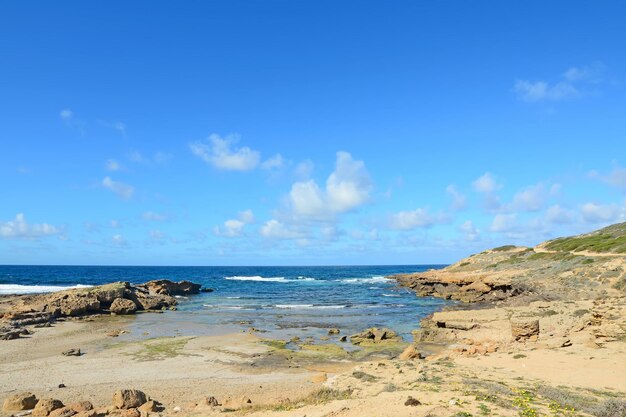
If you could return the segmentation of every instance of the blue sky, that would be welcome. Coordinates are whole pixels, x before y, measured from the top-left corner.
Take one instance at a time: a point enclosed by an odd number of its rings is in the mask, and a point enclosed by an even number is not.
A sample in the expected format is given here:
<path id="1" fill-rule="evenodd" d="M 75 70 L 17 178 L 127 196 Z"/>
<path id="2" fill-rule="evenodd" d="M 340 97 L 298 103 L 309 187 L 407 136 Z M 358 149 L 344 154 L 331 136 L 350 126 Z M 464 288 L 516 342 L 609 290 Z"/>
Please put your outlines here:
<path id="1" fill-rule="evenodd" d="M 626 218 L 626 57 L 624 51 L 626 4 L 620 1 L 484 2 L 265 1 L 157 2 L 35 2 L 7 1 L 0 6 L 0 264 L 228 265 L 444 263 L 504 243 L 531 245 L 552 237 L 588 231 Z"/>

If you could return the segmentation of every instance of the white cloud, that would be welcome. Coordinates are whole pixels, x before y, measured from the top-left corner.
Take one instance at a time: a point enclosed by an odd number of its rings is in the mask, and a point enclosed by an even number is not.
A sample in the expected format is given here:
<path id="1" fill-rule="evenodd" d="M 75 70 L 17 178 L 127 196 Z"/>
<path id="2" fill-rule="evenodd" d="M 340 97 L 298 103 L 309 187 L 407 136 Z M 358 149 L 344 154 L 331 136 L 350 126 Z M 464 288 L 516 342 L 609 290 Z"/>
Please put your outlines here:
<path id="1" fill-rule="evenodd" d="M 60 235 L 62 230 L 52 225 L 46 223 L 36 224 L 28 224 L 23 213 L 18 213 L 13 220 L 5 222 L 0 222 L 0 237 L 5 238 L 37 238 L 56 235 Z"/>
<path id="2" fill-rule="evenodd" d="M 581 206 L 581 213 L 585 221 L 591 223 L 604 223 L 615 222 L 625 217 L 624 212 L 624 208 L 619 207 L 617 204 L 609 204 L 605 205 L 589 202 Z"/>
<path id="3" fill-rule="evenodd" d="M 149 233 L 150 238 L 153 240 L 161 240 L 165 238 L 165 234 L 159 230 L 150 230 Z"/>
<path id="4" fill-rule="evenodd" d="M 189 144 L 192 153 L 217 169 L 223 170 L 244 171 L 254 170 L 258 166 L 260 159 L 260 153 L 247 147 L 233 147 L 239 140 L 238 136 L 234 135 L 229 135 L 225 139 L 216 134 L 211 134 L 207 141 L 197 141 Z"/>
<path id="5" fill-rule="evenodd" d="M 502 187 L 497 181 L 495 177 L 491 173 L 487 172 L 475 180 L 472 184 L 474 189 L 478 192 L 486 194 L 492 193 L 496 191 Z"/>
<path id="6" fill-rule="evenodd" d="M 248 209 L 239 213 L 239 219 L 245 223 L 250 223 L 254 222 L 255 218 L 254 214 L 252 210 Z"/>
<path id="7" fill-rule="evenodd" d="M 442 214 L 438 214 L 434 215 L 430 214 L 426 208 L 417 208 L 416 210 L 399 212 L 392 215 L 390 223 L 390 227 L 397 230 L 410 230 L 418 228 L 428 228 L 433 226 L 433 225 L 447 221 L 447 217 Z"/>
<path id="8" fill-rule="evenodd" d="M 253 223 L 255 219 L 254 215 L 252 210 L 246 210 L 241 212 L 240 211 L 237 219 L 230 219 L 225 221 L 222 226 L 215 226 L 213 230 L 215 235 L 225 237 L 237 237 L 242 235 L 244 231 L 244 227 L 248 224 Z"/>
<path id="9" fill-rule="evenodd" d="M 490 230 L 494 232 L 498 232 L 502 233 L 506 232 L 510 232 L 516 229 L 517 223 L 517 214 L 498 214 L 494 216 L 490 229 Z"/>
<path id="10" fill-rule="evenodd" d="M 62 109 L 59 114 L 62 120 L 68 121 L 69 120 L 73 117 L 73 112 L 69 109 Z"/>
<path id="11" fill-rule="evenodd" d="M 480 235 L 480 231 L 474 224 L 471 220 L 468 220 L 459 226 L 459 230 L 464 233 L 465 237 L 466 240 L 471 241 L 477 241 Z"/>
<path id="12" fill-rule="evenodd" d="M 116 234 L 111 237 L 111 240 L 114 245 L 121 246 L 125 246 L 127 243 L 126 239 L 120 234 Z"/>
<path id="13" fill-rule="evenodd" d="M 102 181 L 102 186 L 110 190 L 116 194 L 120 197 L 124 199 L 130 199 L 134 192 L 134 188 L 127 184 L 121 182 L 117 182 L 111 179 L 110 177 L 106 176 Z"/>
<path id="14" fill-rule="evenodd" d="M 557 188 L 553 187 L 549 190 L 541 183 L 524 188 L 516 193 L 513 198 L 512 207 L 514 210 L 531 211 L 538 211 L 543 208 L 550 194 L 552 194 Z"/>
<path id="15" fill-rule="evenodd" d="M 552 85 L 544 81 L 539 81 L 517 80 L 515 86 L 515 91 L 522 100 L 532 102 L 547 100 L 550 101 L 559 101 L 579 96 L 580 94 L 579 90 L 569 82 L 564 81 L 556 83 Z"/>
<path id="16" fill-rule="evenodd" d="M 458 191 L 454 185 L 448 185 L 445 190 L 452 199 L 452 208 L 455 210 L 459 210 L 464 209 L 467 205 L 467 200 L 466 196 Z"/>
<path id="17" fill-rule="evenodd" d="M 588 174 L 591 178 L 598 179 L 626 193 L 626 168 L 622 168 L 616 165 L 611 172 L 605 175 L 600 174 L 596 171 L 592 171 Z"/>
<path id="18" fill-rule="evenodd" d="M 550 101 L 557 102 L 577 97 L 586 93 L 588 87 L 594 84 L 598 84 L 602 82 L 604 67 L 602 63 L 596 63 L 591 66 L 571 67 L 562 74 L 561 79 L 553 83 L 541 80 L 537 81 L 523 80 L 517 80 L 514 86 L 514 90 L 520 99 L 529 102 Z"/>
<path id="19" fill-rule="evenodd" d="M 278 220 L 273 219 L 268 221 L 261 227 L 260 232 L 263 237 L 271 239 L 302 239 L 306 236 L 301 232 L 292 227 L 286 225 Z"/>
<path id="20" fill-rule="evenodd" d="M 159 222 L 167 220 L 167 216 L 165 215 L 150 211 L 149 211 L 142 213 L 142 217 L 144 220 L 151 221 L 155 221 Z"/>
<path id="21" fill-rule="evenodd" d="M 105 166 L 108 171 L 112 171 L 112 172 L 121 170 L 121 165 L 114 159 L 110 159 L 106 161 Z"/>
<path id="22" fill-rule="evenodd" d="M 553 224 L 569 224 L 573 223 L 575 218 L 575 214 L 570 210 L 564 208 L 557 204 L 551 206 L 546 210 L 545 217 L 546 221 Z"/>
<path id="23" fill-rule="evenodd" d="M 301 180 L 306 180 L 310 178 L 312 174 L 314 169 L 314 163 L 310 160 L 304 160 L 297 165 L 294 171 L 296 177 Z"/>
<path id="24" fill-rule="evenodd" d="M 348 152 L 337 152 L 335 169 L 329 176 L 326 182 L 326 186 L 323 191 L 314 180 L 293 183 L 289 196 L 289 200 L 294 214 L 298 217 L 318 219 L 328 219 L 338 214 L 354 210 L 368 201 L 372 187 L 372 183 L 363 161 L 354 160 Z"/>
<path id="25" fill-rule="evenodd" d="M 277 154 L 272 157 L 266 160 L 262 163 L 261 164 L 261 168 L 264 169 L 269 170 L 282 168 L 285 164 L 285 161 L 281 154 Z"/>

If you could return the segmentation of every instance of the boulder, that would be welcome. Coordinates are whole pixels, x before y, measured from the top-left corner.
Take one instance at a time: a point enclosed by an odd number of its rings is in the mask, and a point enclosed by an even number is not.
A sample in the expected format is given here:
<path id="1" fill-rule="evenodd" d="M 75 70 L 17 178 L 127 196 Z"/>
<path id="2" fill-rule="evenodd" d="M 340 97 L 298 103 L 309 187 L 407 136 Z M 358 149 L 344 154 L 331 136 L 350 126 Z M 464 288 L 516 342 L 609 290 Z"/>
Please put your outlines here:
<path id="1" fill-rule="evenodd" d="M 151 412 L 155 412 L 159 411 L 160 408 L 158 403 L 157 402 L 153 400 L 149 400 L 139 407 L 138 410 L 141 412 L 147 413 Z"/>
<path id="2" fill-rule="evenodd" d="M 38 402 L 36 396 L 29 392 L 24 392 L 22 393 L 15 394 L 5 399 L 3 406 L 3 411 L 14 411 L 29 410 L 34 409 Z"/>
<path id="3" fill-rule="evenodd" d="M 178 295 L 183 295 L 198 294 L 200 291 L 201 285 L 188 281 L 183 281 L 175 282 L 167 280 L 154 280 L 141 285 L 145 288 L 152 294 L 157 294 L 173 296 Z"/>
<path id="4" fill-rule="evenodd" d="M 92 403 L 88 401 L 83 401 L 75 403 L 69 405 L 69 409 L 70 408 L 78 413 L 92 410 L 94 408 Z"/>
<path id="5" fill-rule="evenodd" d="M 133 314 L 137 311 L 137 305 L 132 300 L 121 298 L 116 298 L 112 303 L 109 309 L 112 314 L 120 315 Z"/>
<path id="6" fill-rule="evenodd" d="M 402 340 L 401 337 L 391 330 L 386 328 L 371 328 L 350 337 L 351 343 L 355 345 L 360 345 L 364 343 L 373 343 L 394 342 L 398 342 Z"/>
<path id="7" fill-rule="evenodd" d="M 125 297 L 133 301 L 136 305 L 138 310 L 160 310 L 174 306 L 178 303 L 175 298 L 168 295 L 152 294 L 147 291 L 149 290 L 137 287 L 129 289 L 125 293 Z"/>
<path id="8" fill-rule="evenodd" d="M 78 348 L 74 348 L 62 352 L 62 355 L 67 356 L 81 356 L 82 354 L 80 349 Z"/>
<path id="9" fill-rule="evenodd" d="M 120 417 L 139 417 L 141 416 L 141 412 L 136 408 L 133 408 L 129 409 L 124 409 L 120 411 Z"/>
<path id="10" fill-rule="evenodd" d="M 99 415 L 99 414 L 96 410 L 92 409 L 93 410 L 90 410 L 79 412 L 72 417 L 98 417 Z"/>
<path id="11" fill-rule="evenodd" d="M 399 359 L 405 361 L 415 359 L 423 359 L 423 357 L 421 353 L 417 350 L 414 344 L 410 344 L 399 356 Z"/>
<path id="12" fill-rule="evenodd" d="M 108 306 L 116 299 L 124 297 L 125 290 L 131 286 L 128 282 L 117 282 L 115 283 L 107 284 L 95 287 L 94 287 L 88 291 L 92 294 L 95 295 L 102 305 Z"/>
<path id="13" fill-rule="evenodd" d="M 76 414 L 77 414 L 76 411 L 75 411 L 68 407 L 63 407 L 53 410 L 49 415 L 49 417 L 71 417 Z"/>
<path id="14" fill-rule="evenodd" d="M 331 335 L 336 335 L 340 333 L 340 330 L 337 328 L 332 328 L 328 330 L 328 334 Z"/>
<path id="15" fill-rule="evenodd" d="M 516 320 L 511 320 L 511 333 L 514 340 L 518 341 L 533 340 L 537 340 L 539 333 L 540 329 L 539 324 L 539 320 L 535 319 L 527 320 L 518 319 Z"/>
<path id="16" fill-rule="evenodd" d="M 0 340 L 11 340 L 19 338 L 22 333 L 22 329 L 20 328 L 8 327 L 4 326 L 6 327 L 0 327 Z"/>
<path id="17" fill-rule="evenodd" d="M 63 316 L 79 316 L 91 312 L 99 312 L 100 308 L 100 302 L 94 294 L 78 292 L 74 291 L 75 292 L 63 292 L 50 296 L 44 310 L 48 312 L 53 312 L 53 314 Z"/>
<path id="18" fill-rule="evenodd" d="M 44 417 L 49 415 L 53 411 L 60 408 L 64 408 L 64 404 L 59 400 L 46 398 L 47 399 L 40 399 L 37 403 L 32 413 L 33 416 L 38 417 Z"/>
<path id="19" fill-rule="evenodd" d="M 123 389 L 115 392 L 113 396 L 112 404 L 119 409 L 127 409 L 140 407 L 142 405 L 147 402 L 147 397 L 142 391 L 133 389 Z"/>

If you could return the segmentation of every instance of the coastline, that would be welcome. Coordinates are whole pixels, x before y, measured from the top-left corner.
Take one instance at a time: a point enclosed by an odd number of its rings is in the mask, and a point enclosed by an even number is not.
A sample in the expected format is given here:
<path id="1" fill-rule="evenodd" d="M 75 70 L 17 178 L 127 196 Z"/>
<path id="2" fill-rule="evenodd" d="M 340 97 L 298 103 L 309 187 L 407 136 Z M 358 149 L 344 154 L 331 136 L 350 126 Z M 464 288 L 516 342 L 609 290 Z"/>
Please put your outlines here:
<path id="1" fill-rule="evenodd" d="M 312 338 L 274 339 L 245 321 L 208 335 L 206 326 L 183 319 L 185 311 L 154 310 L 126 316 L 103 314 L 68 317 L 15 340 L 1 342 L 0 374 L 7 376 L 0 383 L 0 396 L 5 398 L 21 391 L 31 391 L 40 398 L 53 397 L 66 403 L 80 398 L 105 407 L 117 389 L 137 388 L 162 404 L 162 410 L 151 414 L 283 416 L 386 416 L 411 415 L 442 417 L 476 415 L 514 416 L 523 411 L 556 416 L 613 416 L 607 410 L 622 406 L 614 400 L 626 394 L 626 301 L 626 296 L 614 286 L 622 275 L 605 273 L 626 266 L 626 256 L 543 254 L 540 248 L 497 248 L 460 261 L 443 269 L 392 277 L 418 295 L 457 300 L 415 324 L 414 342 L 401 341 L 391 330 L 371 329 L 356 335 L 343 332 Z M 555 280 L 554 276 L 574 276 L 585 275 L 585 285 L 571 285 L 571 281 Z M 119 415 L 120 409 L 100 407 L 98 415 Z M 81 356 L 62 356 L 66 349 L 81 349 Z M 18 296 L 12 300 L 34 300 L 37 296 Z M 10 297 L 0 298 L 5 308 Z"/>

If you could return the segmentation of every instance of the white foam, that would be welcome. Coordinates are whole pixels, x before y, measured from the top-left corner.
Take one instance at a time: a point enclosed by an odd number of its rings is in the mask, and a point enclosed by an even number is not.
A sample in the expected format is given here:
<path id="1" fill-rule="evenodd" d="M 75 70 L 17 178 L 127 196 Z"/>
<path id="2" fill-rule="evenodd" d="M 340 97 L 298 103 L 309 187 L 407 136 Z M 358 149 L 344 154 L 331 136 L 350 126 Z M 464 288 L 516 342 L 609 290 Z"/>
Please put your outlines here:
<path id="1" fill-rule="evenodd" d="M 336 280 L 337 282 L 341 282 L 351 284 L 371 284 L 391 282 L 392 280 L 386 278 L 382 276 L 373 276 L 375 277 L 367 278 L 352 278 L 348 279 Z"/>
<path id="2" fill-rule="evenodd" d="M 286 304 L 282 305 L 275 305 L 276 308 L 283 309 L 338 309 L 345 308 L 348 306 L 344 305 L 317 305 L 305 304 Z"/>
<path id="3" fill-rule="evenodd" d="M 267 278 L 259 276 L 233 276 L 229 277 L 225 277 L 226 280 L 245 281 L 271 282 L 290 282 L 287 280 L 283 277 L 269 277 Z"/>
<path id="4" fill-rule="evenodd" d="M 382 296 L 387 297 L 400 297 L 400 295 L 396 294 L 387 294 L 383 293 Z"/>
<path id="5" fill-rule="evenodd" d="M 84 288 L 88 288 L 92 286 L 86 285 L 78 284 L 74 286 L 57 286 L 35 285 L 4 284 L 0 284 L 0 294 L 4 295 L 23 294 L 30 294 L 47 293 L 61 291 L 71 289 Z"/>

